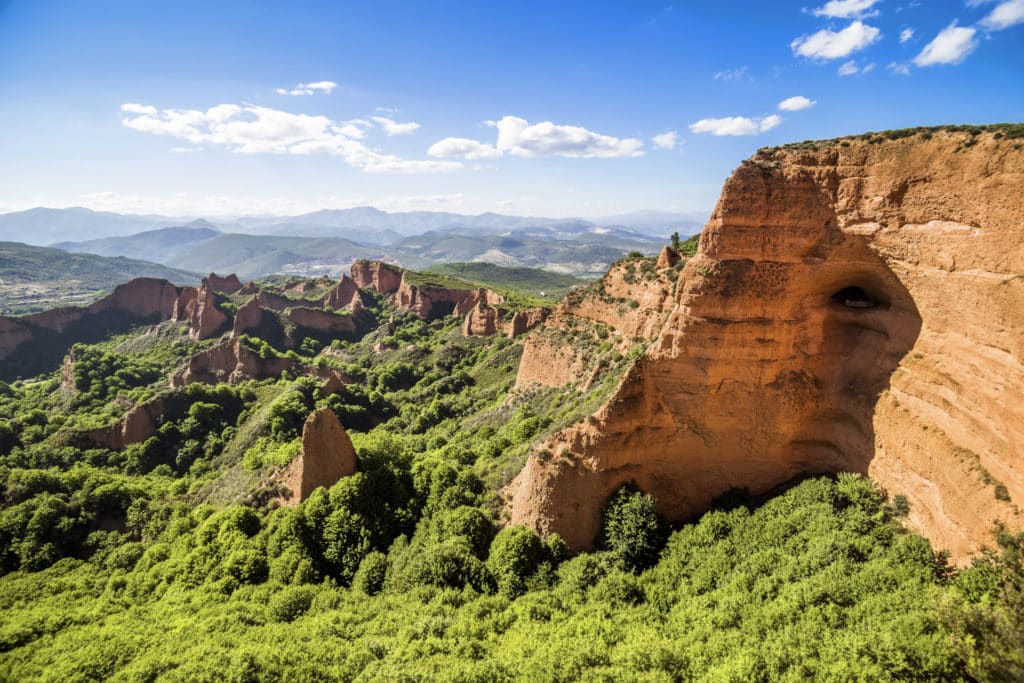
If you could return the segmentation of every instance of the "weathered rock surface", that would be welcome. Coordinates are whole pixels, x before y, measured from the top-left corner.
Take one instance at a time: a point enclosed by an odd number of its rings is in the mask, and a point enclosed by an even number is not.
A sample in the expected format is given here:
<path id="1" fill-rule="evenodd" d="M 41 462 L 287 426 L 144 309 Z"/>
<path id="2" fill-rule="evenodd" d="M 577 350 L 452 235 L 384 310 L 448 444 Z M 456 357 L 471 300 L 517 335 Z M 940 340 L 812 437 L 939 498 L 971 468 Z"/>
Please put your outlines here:
<path id="1" fill-rule="evenodd" d="M 510 338 L 514 339 L 534 329 L 543 323 L 551 313 L 552 309 L 544 307 L 537 307 L 516 311 L 513 315 L 507 329 L 508 334 Z"/>
<path id="2" fill-rule="evenodd" d="M 670 246 L 664 246 L 659 255 L 655 266 L 659 269 L 669 268 L 675 266 L 681 259 L 681 254 Z"/>
<path id="3" fill-rule="evenodd" d="M 125 414 L 121 419 L 106 427 L 90 430 L 84 434 L 84 441 L 93 446 L 112 449 L 122 449 L 131 444 L 142 442 L 155 434 L 162 418 L 175 399 L 175 395 L 171 393 L 158 395 L 147 401 L 136 405 Z"/>
<path id="4" fill-rule="evenodd" d="M 359 327 L 353 315 L 338 314 L 320 309 L 301 307 L 287 309 L 285 315 L 288 320 L 298 326 L 316 333 L 335 336 L 343 336 L 355 333 Z"/>
<path id="5" fill-rule="evenodd" d="M 218 293 L 229 295 L 236 293 L 242 288 L 242 284 L 236 274 L 231 274 L 226 277 L 219 276 L 215 273 L 211 273 L 202 280 L 202 284 L 207 286 L 211 290 Z"/>
<path id="6" fill-rule="evenodd" d="M 189 359 L 183 369 L 172 376 L 170 382 L 172 387 L 179 387 L 195 382 L 215 383 L 224 382 L 235 384 L 246 379 L 263 379 L 280 376 L 281 372 L 287 370 L 306 369 L 301 365 L 284 356 L 271 356 L 264 358 L 244 345 L 239 337 L 226 340 L 214 347 L 196 354 Z"/>
<path id="7" fill-rule="evenodd" d="M 63 307 L 40 313 L 18 317 L 0 316 L 0 379 L 31 375 L 44 370 L 57 368 L 74 342 L 92 343 L 111 333 L 126 331 L 136 325 L 163 322 L 171 317 L 180 291 L 166 279 L 138 278 L 118 286 L 111 294 L 100 299 L 88 307 Z"/>
<path id="8" fill-rule="evenodd" d="M 500 322 L 500 310 L 480 299 L 465 315 L 462 327 L 463 336 L 488 336 L 498 333 Z"/>
<path id="9" fill-rule="evenodd" d="M 323 306 L 339 310 L 363 304 L 362 297 L 359 286 L 353 279 L 346 275 L 342 275 L 338 283 L 325 294 L 322 301 Z"/>
<path id="10" fill-rule="evenodd" d="M 232 330 L 232 336 L 237 337 L 243 334 L 258 332 L 263 323 L 264 316 L 264 312 L 259 303 L 258 298 L 255 296 L 238 308 L 235 314 Z"/>
<path id="11" fill-rule="evenodd" d="M 229 318 L 217 305 L 216 296 L 212 288 L 204 283 L 199 289 L 195 298 L 186 308 L 190 330 L 190 337 L 199 340 L 207 339 L 217 336 L 227 328 L 230 322 Z"/>
<path id="12" fill-rule="evenodd" d="M 936 132 L 932 135 L 869 143 L 861 140 L 763 152 L 739 167 L 725 185 L 717 207 L 701 237 L 698 254 L 686 264 L 657 341 L 625 377 L 612 399 L 590 420 L 558 433 L 545 446 L 555 459 L 536 451 L 509 490 L 511 522 L 561 534 L 573 549 L 589 547 L 598 529 L 601 506 L 617 487 L 631 480 L 658 499 L 660 512 L 676 522 L 703 512 L 714 497 L 736 486 L 757 495 L 804 473 L 855 471 L 871 475 L 891 495 L 904 494 L 910 502 L 909 522 L 960 562 L 990 542 L 993 520 L 1024 529 L 1017 506 L 1024 498 L 1024 190 L 1024 150 L 987 132 L 972 138 L 964 133 Z M 643 335 L 646 320 L 626 324 Z"/>
<path id="13" fill-rule="evenodd" d="M 389 294 L 397 291 L 401 285 L 402 275 L 402 270 L 395 266 L 377 261 L 360 260 L 353 263 L 350 270 L 352 279 L 359 288 L 371 288 L 382 294 Z"/>
<path id="14" fill-rule="evenodd" d="M 354 474 L 358 468 L 358 460 L 350 439 L 333 412 L 327 408 L 321 408 L 308 417 L 303 428 L 301 454 L 273 478 L 288 492 L 278 500 L 284 505 L 291 506 L 301 503 L 318 487 L 329 487 L 342 478 Z"/>

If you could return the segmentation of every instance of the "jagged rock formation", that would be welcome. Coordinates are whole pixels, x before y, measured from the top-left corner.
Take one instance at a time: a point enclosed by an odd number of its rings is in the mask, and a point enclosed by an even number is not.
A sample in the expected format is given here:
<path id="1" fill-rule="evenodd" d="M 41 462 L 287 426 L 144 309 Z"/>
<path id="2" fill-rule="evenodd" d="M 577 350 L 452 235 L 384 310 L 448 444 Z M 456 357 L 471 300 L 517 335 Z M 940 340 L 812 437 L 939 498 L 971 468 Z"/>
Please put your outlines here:
<path id="1" fill-rule="evenodd" d="M 355 473 L 358 468 L 358 460 L 350 439 L 333 412 L 327 408 L 322 408 L 308 416 L 303 428 L 301 454 L 273 478 L 288 492 L 278 500 L 281 504 L 291 506 L 301 503 L 318 487 L 330 487 L 340 479 Z"/>
<path id="2" fill-rule="evenodd" d="M 392 265 L 377 261 L 360 260 L 353 263 L 350 270 L 352 279 L 359 288 L 371 288 L 382 294 L 389 294 L 398 291 L 402 280 L 402 270 Z"/>
<path id="3" fill-rule="evenodd" d="M 498 333 L 500 324 L 500 309 L 481 300 L 466 313 L 462 328 L 463 336 L 488 336 Z"/>
<path id="4" fill-rule="evenodd" d="M 403 274 L 400 285 L 395 294 L 395 301 L 398 306 L 428 320 L 456 313 L 460 304 L 471 305 L 476 302 L 476 292 L 472 290 L 462 290 L 427 284 L 415 284 L 410 281 L 407 275 Z"/>
<path id="5" fill-rule="evenodd" d="M 355 333 L 359 327 L 354 315 L 338 314 L 323 310 L 303 307 L 295 307 L 287 310 L 285 316 L 289 321 L 306 330 L 316 333 L 333 336 L 343 336 Z"/>
<path id="6" fill-rule="evenodd" d="M 258 332 L 263 325 L 264 317 L 264 311 L 259 302 L 258 297 L 254 297 L 238 308 L 235 314 L 232 330 L 232 337 L 237 337 L 247 333 Z"/>
<path id="7" fill-rule="evenodd" d="M 188 316 L 191 338 L 201 340 L 214 337 L 223 332 L 230 323 L 230 319 L 217 305 L 216 295 L 211 287 L 204 283 L 198 290 L 196 296 L 186 307 L 185 312 Z"/>
<path id="8" fill-rule="evenodd" d="M 202 284 L 214 292 L 229 295 L 236 293 L 242 288 L 242 284 L 236 274 L 233 273 L 226 277 L 219 276 L 215 273 L 211 273 L 202 280 Z"/>
<path id="9" fill-rule="evenodd" d="M 343 309 L 362 306 L 364 304 L 359 286 L 353 278 L 343 274 L 338 283 L 325 294 L 322 301 L 323 306 L 339 310 Z"/>
<path id="10" fill-rule="evenodd" d="M 648 342 L 656 337 L 674 304 L 671 298 L 675 285 L 669 272 L 661 272 L 644 267 L 651 261 L 628 259 L 613 264 L 606 275 L 592 287 L 572 293 L 566 297 L 547 320 L 543 328 L 526 339 L 515 386 L 522 389 L 534 383 L 546 386 L 559 386 L 585 375 L 594 362 L 591 351 L 563 341 L 563 333 L 570 331 L 577 323 L 605 325 L 618 340 L 617 349 L 625 353 L 636 343 Z"/>
<path id="11" fill-rule="evenodd" d="M 547 319 L 550 314 L 552 309 L 544 307 L 537 307 L 516 311 L 513 315 L 507 329 L 508 336 L 513 339 L 523 335 L 539 326 Z"/>
<path id="12" fill-rule="evenodd" d="M 285 356 L 273 355 L 264 358 L 248 347 L 237 337 L 226 340 L 214 347 L 196 354 L 189 359 L 183 369 L 172 376 L 170 382 L 172 387 L 179 387 L 195 382 L 215 383 L 224 382 L 235 384 L 246 379 L 263 379 L 280 376 L 282 371 L 294 371 L 307 369 L 303 365 Z"/>
<path id="13" fill-rule="evenodd" d="M 173 392 L 158 395 L 147 401 L 136 405 L 119 420 L 108 426 L 87 431 L 80 439 L 92 447 L 114 449 L 122 449 L 131 444 L 142 442 L 155 434 L 162 417 L 166 414 L 177 397 Z"/>
<path id="14" fill-rule="evenodd" d="M 0 316 L 0 379 L 11 379 L 58 367 L 71 345 L 76 342 L 90 343 L 112 333 L 125 331 L 136 325 L 167 321 L 172 315 L 180 290 L 165 279 L 137 278 L 119 286 L 110 294 L 100 299 L 88 307 L 65 307 L 21 317 Z"/>
<path id="15" fill-rule="evenodd" d="M 670 246 L 664 246 L 659 255 L 655 266 L 659 269 L 663 269 L 673 267 L 681 260 L 682 256 L 679 252 Z"/>
<path id="16" fill-rule="evenodd" d="M 660 511 L 675 522 L 700 514 L 715 497 L 737 486 L 761 494 L 803 473 L 853 471 L 869 474 L 892 495 L 904 494 L 910 502 L 909 522 L 960 562 L 990 541 L 993 520 L 1024 529 L 1017 505 L 1024 500 L 1024 214 L 1024 154 L 1021 145 L 986 132 L 976 135 L 940 131 L 893 140 L 850 140 L 761 151 L 733 173 L 700 240 L 698 254 L 683 268 L 668 320 L 610 400 L 591 420 L 560 432 L 536 451 L 509 490 L 511 522 L 560 533 L 573 548 L 589 547 L 597 531 L 601 507 L 615 488 L 630 480 L 658 498 Z M 642 335 L 647 324 L 624 323 Z"/>

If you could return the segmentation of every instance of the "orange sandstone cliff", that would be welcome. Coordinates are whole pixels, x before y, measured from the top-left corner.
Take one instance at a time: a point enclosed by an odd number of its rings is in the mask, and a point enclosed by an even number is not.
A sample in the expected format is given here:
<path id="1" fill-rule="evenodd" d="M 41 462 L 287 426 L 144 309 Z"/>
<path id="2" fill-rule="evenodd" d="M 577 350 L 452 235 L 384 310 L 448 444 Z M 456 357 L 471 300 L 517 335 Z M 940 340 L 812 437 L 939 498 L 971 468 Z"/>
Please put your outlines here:
<path id="1" fill-rule="evenodd" d="M 302 502 L 318 487 L 330 487 L 340 479 L 355 473 L 358 467 L 358 461 L 352 442 L 335 415 L 329 408 L 321 408 L 308 416 L 303 428 L 301 454 L 273 477 L 287 491 L 279 500 L 283 505 L 292 506 Z"/>
<path id="2" fill-rule="evenodd" d="M 1024 501 L 1024 194 L 1023 144 L 990 130 L 978 134 L 932 131 L 892 140 L 870 137 L 763 150 L 733 172 L 701 237 L 699 250 L 680 273 L 667 318 L 609 401 L 591 419 L 557 433 L 538 448 L 508 490 L 511 522 L 561 534 L 573 549 L 590 547 L 598 530 L 601 507 L 616 487 L 631 481 L 655 496 L 664 515 L 677 523 L 705 511 L 715 497 L 736 487 L 763 494 L 801 474 L 852 471 L 870 475 L 891 495 L 904 494 L 910 502 L 910 523 L 960 562 L 990 542 L 993 521 L 1024 529 L 1018 505 Z M 543 381 L 544 355 L 572 351 L 527 346 L 519 381 Z M 642 339 L 660 317 L 626 316 L 610 323 Z M 599 309 L 566 305 L 548 324 L 570 314 L 606 319 Z M 558 368 L 567 361 L 553 357 L 545 366 Z"/>

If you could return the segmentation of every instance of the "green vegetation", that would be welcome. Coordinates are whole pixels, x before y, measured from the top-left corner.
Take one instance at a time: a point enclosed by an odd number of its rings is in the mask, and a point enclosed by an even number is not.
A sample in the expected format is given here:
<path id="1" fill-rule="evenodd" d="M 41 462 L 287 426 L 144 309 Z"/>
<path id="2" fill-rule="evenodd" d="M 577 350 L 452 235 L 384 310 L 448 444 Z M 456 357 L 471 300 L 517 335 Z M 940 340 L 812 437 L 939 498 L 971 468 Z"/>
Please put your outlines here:
<path id="1" fill-rule="evenodd" d="M 741 496 L 674 531 L 657 515 L 657 500 L 628 484 L 606 501 L 596 551 L 571 556 L 561 539 L 520 527 L 502 528 L 500 492 L 542 437 L 595 411 L 643 348 L 619 353 L 625 343 L 607 326 L 580 321 L 545 333 L 580 350 L 589 363 L 585 376 L 561 389 L 513 389 L 521 346 L 503 336 L 463 338 L 456 317 L 427 322 L 378 300 L 371 307 L 387 322 L 361 339 L 284 350 L 257 336 L 242 342 L 265 357 L 288 353 L 307 365 L 334 369 L 352 382 L 325 396 L 319 379 L 289 376 L 228 386 L 197 384 L 168 391 L 165 378 L 191 354 L 216 342 L 190 341 L 175 323 L 75 347 L 70 368 L 0 386 L 0 677 L 14 680 L 269 680 L 287 677 L 323 680 L 1019 680 L 1024 670 L 1022 537 L 1000 532 L 1000 545 L 967 570 L 956 571 L 921 538 L 901 526 L 910 508 L 905 496 L 886 501 L 870 480 L 854 474 L 804 480 L 757 507 Z M 348 430 L 359 458 L 359 472 L 289 508 L 277 506 L 271 474 L 298 454 L 303 420 L 320 406 L 332 409 Z M 152 436 L 118 451 L 100 447 L 86 439 L 87 431 L 110 425 L 134 405 L 157 397 L 165 403 Z M 624 261 L 634 279 L 650 278 L 649 257 Z"/>
<path id="2" fill-rule="evenodd" d="M 430 267 L 427 272 L 445 275 L 499 292 L 507 297 L 516 295 L 545 304 L 557 303 L 567 291 L 586 282 L 576 277 L 534 268 L 500 266 L 488 263 L 474 262 L 470 263 L 447 263 Z"/>
<path id="3" fill-rule="evenodd" d="M 151 277 L 167 279 L 178 284 L 190 284 L 199 281 L 199 276 L 195 273 L 148 262 L 118 257 L 114 258 L 85 254 L 72 254 L 61 250 L 34 246 L 11 242 L 0 242 L 0 315 L 21 315 L 68 305 L 87 305 L 114 289 L 116 285 L 136 277 Z"/>
<path id="4" fill-rule="evenodd" d="M 808 140 L 784 145 L 780 147 L 764 148 L 758 150 L 758 155 L 769 155 L 781 149 L 814 151 L 833 146 L 849 146 L 850 141 L 859 140 L 874 144 L 887 140 L 895 140 L 913 137 L 919 137 L 926 140 L 938 133 L 967 133 L 970 137 L 958 150 L 974 145 L 982 134 L 991 134 L 994 139 L 1024 139 L 1024 123 L 996 123 L 985 125 L 947 125 L 882 131 L 822 140 Z"/>

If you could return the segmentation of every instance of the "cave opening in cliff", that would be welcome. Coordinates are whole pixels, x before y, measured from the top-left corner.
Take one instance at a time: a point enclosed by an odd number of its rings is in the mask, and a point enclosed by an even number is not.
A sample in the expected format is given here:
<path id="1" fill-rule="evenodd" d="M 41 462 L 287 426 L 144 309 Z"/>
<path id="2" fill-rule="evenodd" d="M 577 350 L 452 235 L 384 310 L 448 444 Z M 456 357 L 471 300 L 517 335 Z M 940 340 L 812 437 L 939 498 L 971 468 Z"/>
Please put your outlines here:
<path id="1" fill-rule="evenodd" d="M 833 302 L 847 308 L 860 309 L 869 309 L 885 305 L 885 303 L 876 297 L 871 295 L 862 288 L 858 286 L 847 286 L 834 293 L 831 298 Z"/>

